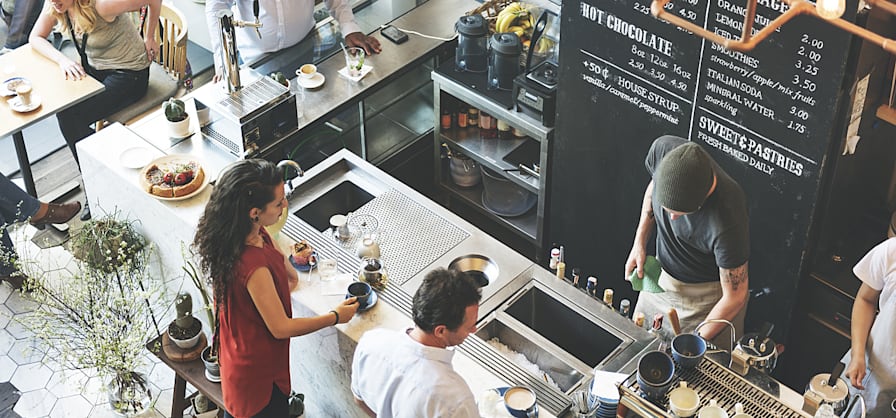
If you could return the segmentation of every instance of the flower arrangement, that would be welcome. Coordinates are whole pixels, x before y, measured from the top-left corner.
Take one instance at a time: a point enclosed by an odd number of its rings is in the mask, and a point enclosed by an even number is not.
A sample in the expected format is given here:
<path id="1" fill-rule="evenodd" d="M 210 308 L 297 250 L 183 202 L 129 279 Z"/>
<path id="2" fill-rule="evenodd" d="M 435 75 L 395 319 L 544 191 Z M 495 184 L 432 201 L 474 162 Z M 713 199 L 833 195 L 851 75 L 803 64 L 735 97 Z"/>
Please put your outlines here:
<path id="1" fill-rule="evenodd" d="M 148 269 L 152 249 L 135 229 L 132 221 L 121 219 L 117 212 L 85 224 L 71 235 L 71 244 L 75 258 L 74 266 L 52 269 L 25 254 L 19 260 L 20 268 L 31 278 L 25 285 L 30 297 L 40 308 L 18 318 L 38 339 L 59 352 L 56 360 L 66 367 L 76 369 L 95 369 L 102 375 L 112 379 L 107 387 L 113 408 L 126 415 L 135 414 L 151 406 L 148 382 L 138 371 L 144 361 L 143 350 L 147 341 L 160 335 L 154 311 L 161 307 L 164 291 L 161 282 L 149 278 Z"/>

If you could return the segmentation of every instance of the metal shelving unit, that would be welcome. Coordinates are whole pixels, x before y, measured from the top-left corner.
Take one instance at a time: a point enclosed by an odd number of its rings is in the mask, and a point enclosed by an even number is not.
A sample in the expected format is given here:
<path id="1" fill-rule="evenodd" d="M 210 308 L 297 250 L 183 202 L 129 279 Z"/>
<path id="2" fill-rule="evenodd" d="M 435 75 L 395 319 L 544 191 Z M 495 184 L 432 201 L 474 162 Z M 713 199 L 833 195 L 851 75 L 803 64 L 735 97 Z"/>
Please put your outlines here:
<path id="1" fill-rule="evenodd" d="M 553 129 L 545 127 L 537 120 L 513 109 L 509 109 L 481 94 L 473 87 L 465 85 L 441 73 L 436 69 L 431 74 L 434 95 L 433 109 L 435 151 L 434 160 L 442 169 L 436 170 L 436 182 L 449 196 L 449 204 L 456 202 L 471 207 L 507 230 L 531 242 L 536 248 L 536 258 L 542 253 L 541 249 L 545 247 L 546 234 L 544 221 L 547 217 L 549 193 L 547 189 L 549 170 L 549 158 Z M 482 203 L 482 185 L 467 189 L 457 186 L 451 180 L 449 172 L 443 165 L 441 154 L 441 143 L 447 144 L 452 150 L 460 151 L 486 168 L 501 175 L 520 187 L 539 196 L 534 210 L 517 217 L 504 217 L 491 212 Z M 528 138 L 502 139 L 484 139 L 480 137 L 478 128 L 453 128 L 442 131 L 439 122 L 443 92 L 499 119 L 507 121 L 509 125 L 523 132 Z M 540 176 L 531 176 L 519 170 L 519 163 L 514 158 L 524 147 L 536 148 Z"/>

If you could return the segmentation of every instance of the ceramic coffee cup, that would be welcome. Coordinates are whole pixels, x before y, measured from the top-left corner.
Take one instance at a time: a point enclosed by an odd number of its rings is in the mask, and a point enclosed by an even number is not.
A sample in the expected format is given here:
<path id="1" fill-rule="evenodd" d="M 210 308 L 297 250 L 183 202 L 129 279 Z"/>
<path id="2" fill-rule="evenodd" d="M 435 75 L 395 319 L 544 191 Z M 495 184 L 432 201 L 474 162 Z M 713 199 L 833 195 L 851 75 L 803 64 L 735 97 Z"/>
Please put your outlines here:
<path id="1" fill-rule="evenodd" d="M 15 90 L 20 102 L 24 106 L 30 106 L 31 102 L 32 87 L 31 87 L 30 83 L 22 83 L 17 86 Z"/>
<path id="2" fill-rule="evenodd" d="M 356 297 L 360 308 L 363 308 L 367 306 L 372 291 L 370 285 L 364 282 L 352 282 L 348 287 L 348 294 L 351 296 Z"/>
<path id="3" fill-rule="evenodd" d="M 744 407 L 742 403 L 736 403 L 735 406 L 735 415 L 732 416 L 732 418 L 753 418 L 752 415 L 748 414 L 744 411 Z"/>
<path id="4" fill-rule="evenodd" d="M 674 373 L 674 363 L 671 357 L 663 351 L 650 351 L 643 355 L 638 362 L 637 378 L 637 382 L 641 390 L 650 398 L 655 400 L 663 398 L 672 382 Z"/>
<path id="5" fill-rule="evenodd" d="M 699 408 L 700 402 L 699 394 L 693 389 L 687 387 L 687 382 L 681 380 L 679 387 L 672 390 L 669 394 L 669 404 L 670 408 L 676 416 L 684 418 L 693 416 Z"/>
<path id="6" fill-rule="evenodd" d="M 698 418 L 729 418 L 728 414 L 723 408 L 719 407 L 716 400 L 712 398 L 709 405 L 705 406 L 699 410 Z"/>
<path id="7" fill-rule="evenodd" d="M 317 67 L 313 64 L 308 63 L 301 66 L 296 72 L 298 76 L 306 79 L 310 79 L 315 75 L 317 71 Z"/>
<path id="8" fill-rule="evenodd" d="M 672 348 L 672 355 L 675 361 L 684 368 L 692 368 L 697 366 L 701 360 L 706 350 L 706 343 L 704 339 L 696 334 L 687 333 L 678 335 L 673 339 L 671 344 Z"/>
<path id="9" fill-rule="evenodd" d="M 525 418 L 534 416 L 537 402 L 536 395 L 532 389 L 522 386 L 513 386 L 506 390 L 503 396 L 504 403 L 507 410 L 512 416 L 519 418 Z"/>

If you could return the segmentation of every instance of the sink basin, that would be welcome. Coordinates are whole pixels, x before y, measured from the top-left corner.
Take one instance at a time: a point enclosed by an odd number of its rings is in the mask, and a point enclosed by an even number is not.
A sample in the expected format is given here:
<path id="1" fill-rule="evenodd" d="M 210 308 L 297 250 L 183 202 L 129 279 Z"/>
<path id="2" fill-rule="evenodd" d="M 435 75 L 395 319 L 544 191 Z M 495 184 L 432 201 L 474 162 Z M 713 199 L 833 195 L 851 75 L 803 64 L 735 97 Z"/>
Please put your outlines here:
<path id="1" fill-rule="evenodd" d="M 518 331 L 497 318 L 482 326 L 475 334 L 487 342 L 493 338 L 497 338 L 500 342 L 512 350 L 525 356 L 527 360 L 535 364 L 555 382 L 564 394 L 577 386 L 575 385 L 584 379 L 586 375 L 572 367 L 545 347 L 532 340 L 531 335 L 524 335 L 526 331 Z"/>
<path id="2" fill-rule="evenodd" d="M 509 315 L 584 363 L 592 368 L 598 365 L 618 347 L 624 341 L 604 328 L 575 311 L 561 301 L 549 295 L 538 287 L 531 287 L 507 307 L 505 312 Z"/>
<path id="3" fill-rule="evenodd" d="M 323 232 L 330 228 L 329 220 L 332 215 L 339 214 L 345 214 L 354 211 L 373 199 L 374 196 L 348 180 L 342 182 L 300 209 L 293 213 L 319 231 Z"/>

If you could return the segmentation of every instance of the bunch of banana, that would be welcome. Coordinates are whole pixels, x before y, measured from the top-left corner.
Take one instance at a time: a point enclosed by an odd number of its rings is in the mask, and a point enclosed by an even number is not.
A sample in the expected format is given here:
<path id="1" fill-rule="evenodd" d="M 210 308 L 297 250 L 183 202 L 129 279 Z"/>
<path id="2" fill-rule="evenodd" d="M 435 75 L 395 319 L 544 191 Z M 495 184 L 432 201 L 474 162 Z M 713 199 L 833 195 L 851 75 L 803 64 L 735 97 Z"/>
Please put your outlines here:
<path id="1" fill-rule="evenodd" d="M 535 20 L 529 9 L 525 7 L 520 2 L 512 2 L 498 14 L 495 27 L 495 33 L 513 32 L 522 38 L 526 31 L 534 26 Z"/>

